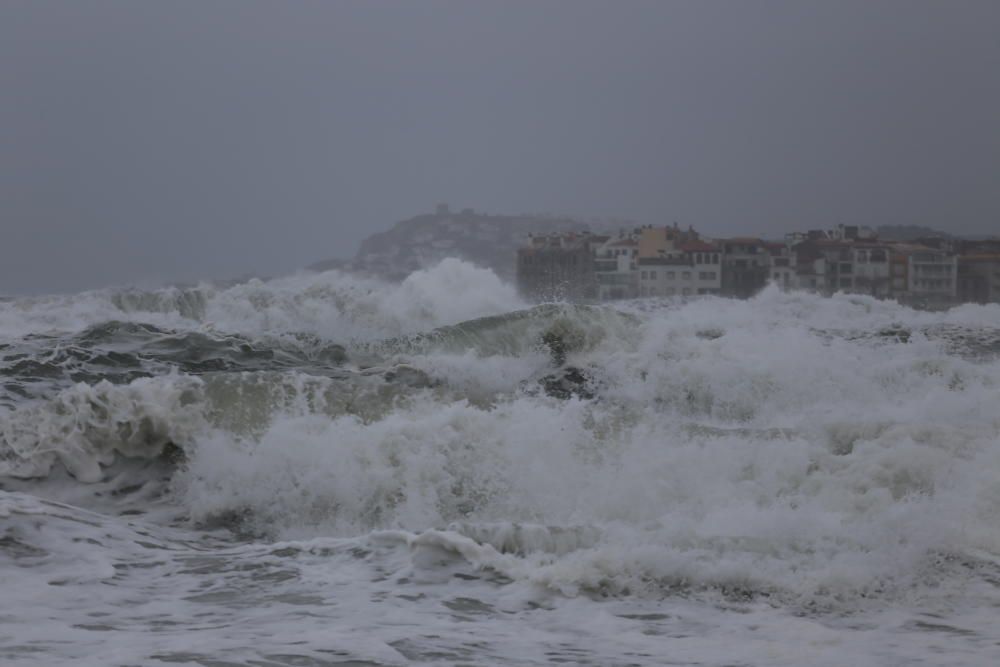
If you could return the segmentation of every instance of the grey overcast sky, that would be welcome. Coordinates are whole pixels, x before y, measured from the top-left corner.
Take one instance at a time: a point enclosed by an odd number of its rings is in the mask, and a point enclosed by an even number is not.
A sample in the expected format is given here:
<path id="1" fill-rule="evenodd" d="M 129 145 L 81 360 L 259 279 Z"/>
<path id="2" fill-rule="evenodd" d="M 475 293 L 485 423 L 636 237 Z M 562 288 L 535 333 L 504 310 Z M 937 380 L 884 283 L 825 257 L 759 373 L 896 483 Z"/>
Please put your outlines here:
<path id="1" fill-rule="evenodd" d="M 444 201 L 496 213 L 545 212 L 624 217 L 643 223 L 682 222 L 710 234 L 779 235 L 790 229 L 844 223 L 929 225 L 957 233 L 1000 233 L 1000 0 L 730 1 L 335 2 L 0 0 L 0 294 L 73 290 L 105 285 L 282 273 L 323 258 L 352 255 L 362 238 Z"/>

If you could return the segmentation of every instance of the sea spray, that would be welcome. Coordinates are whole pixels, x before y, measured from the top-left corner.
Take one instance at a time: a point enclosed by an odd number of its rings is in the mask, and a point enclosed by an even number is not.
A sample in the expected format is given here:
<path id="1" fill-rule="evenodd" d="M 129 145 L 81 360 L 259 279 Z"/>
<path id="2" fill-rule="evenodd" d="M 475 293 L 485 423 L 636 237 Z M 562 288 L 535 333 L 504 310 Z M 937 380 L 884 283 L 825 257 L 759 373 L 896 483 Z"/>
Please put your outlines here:
<path id="1" fill-rule="evenodd" d="M 48 658 L 98 654 L 97 634 L 112 626 L 127 641 L 122 662 L 147 662 L 149 638 L 156 636 L 161 658 L 198 663 L 226 659 L 282 664 L 293 640 L 299 661 L 367 659 L 391 665 L 445 654 L 454 661 L 518 662 L 503 646 L 545 646 L 527 665 L 555 658 L 574 662 L 662 664 L 663 654 L 759 664 L 835 664 L 882 651 L 898 665 L 936 649 L 953 664 L 980 664 L 996 650 L 995 607 L 1000 601 L 1000 372 L 997 306 L 964 306 L 935 314 L 852 294 L 827 298 L 769 288 L 750 301 L 706 298 L 638 301 L 609 305 L 525 304 L 491 273 L 450 261 L 395 285 L 330 272 L 186 291 L 99 292 L 0 303 L 4 378 L 0 419 L 0 549 L 5 595 L 17 609 L 18 659 L 39 646 Z M 587 392 L 552 392 L 546 379 L 573 371 L 586 378 Z M 70 629 L 56 646 L 41 634 L 53 617 Z M 209 643 L 192 652 L 190 632 L 213 627 Z M 739 654 L 720 650 L 721 632 L 742 638 Z M 779 637 L 798 652 L 778 655 L 763 637 Z"/>

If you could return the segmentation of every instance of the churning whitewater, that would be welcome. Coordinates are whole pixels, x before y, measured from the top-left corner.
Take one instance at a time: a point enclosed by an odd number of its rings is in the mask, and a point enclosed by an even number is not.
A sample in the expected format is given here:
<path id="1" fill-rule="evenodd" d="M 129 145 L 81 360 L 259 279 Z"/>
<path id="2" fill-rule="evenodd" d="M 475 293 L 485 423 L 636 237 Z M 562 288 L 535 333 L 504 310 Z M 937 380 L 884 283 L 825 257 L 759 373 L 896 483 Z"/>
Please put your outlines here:
<path id="1" fill-rule="evenodd" d="M 448 259 L 395 285 L 329 271 L 217 288 L 101 291 L 0 301 L 0 660 L 5 665 L 620 665 L 994 665 L 1000 657 L 1000 307 L 967 305 L 934 314 L 860 296 L 824 297 L 769 288 L 753 299 L 642 300 L 602 306 L 528 305 L 489 271 Z"/>

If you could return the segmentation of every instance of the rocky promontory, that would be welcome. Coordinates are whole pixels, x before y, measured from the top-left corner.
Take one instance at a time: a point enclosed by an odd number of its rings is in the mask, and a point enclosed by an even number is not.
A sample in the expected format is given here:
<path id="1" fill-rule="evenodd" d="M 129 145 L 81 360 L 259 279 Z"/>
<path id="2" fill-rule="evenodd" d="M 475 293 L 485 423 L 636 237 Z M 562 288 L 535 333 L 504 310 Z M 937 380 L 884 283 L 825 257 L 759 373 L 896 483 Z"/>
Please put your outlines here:
<path id="1" fill-rule="evenodd" d="M 313 270 L 339 269 L 373 275 L 390 280 L 401 280 L 414 271 L 432 266 L 448 257 L 455 257 L 492 270 L 503 280 L 514 280 L 516 251 L 529 235 L 588 230 L 588 224 L 571 218 L 527 215 L 510 216 L 479 213 L 467 208 L 455 213 L 445 205 L 439 205 L 435 213 L 421 215 L 396 223 L 390 230 L 372 235 L 363 241 L 356 256 L 349 260 L 329 260 L 309 266 Z"/>

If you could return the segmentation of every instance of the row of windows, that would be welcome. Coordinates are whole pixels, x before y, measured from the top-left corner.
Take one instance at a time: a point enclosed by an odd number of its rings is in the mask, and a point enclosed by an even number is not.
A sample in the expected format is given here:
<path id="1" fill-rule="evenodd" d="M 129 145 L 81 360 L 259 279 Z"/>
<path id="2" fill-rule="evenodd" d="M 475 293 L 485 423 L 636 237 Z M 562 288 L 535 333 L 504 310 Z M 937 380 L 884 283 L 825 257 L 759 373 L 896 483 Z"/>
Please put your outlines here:
<path id="1" fill-rule="evenodd" d="M 951 279 L 914 279 L 914 287 L 926 289 L 950 289 L 952 284 Z"/>
<path id="2" fill-rule="evenodd" d="M 596 277 L 599 283 L 607 285 L 611 284 L 628 285 L 633 284 L 632 275 L 625 273 L 608 273 L 604 274 L 600 274 Z"/>
<path id="3" fill-rule="evenodd" d="M 949 274 L 954 270 L 954 266 L 951 264 L 914 264 L 913 267 L 914 273 L 921 274 L 929 274 L 938 275 Z"/>
<path id="4" fill-rule="evenodd" d="M 668 287 L 663 290 L 659 290 L 655 286 L 649 287 L 643 285 L 640 289 L 640 296 L 674 296 L 678 295 L 689 296 L 693 294 L 692 288 L 685 287 L 679 289 L 672 287 Z M 705 295 L 718 294 L 720 290 L 709 288 L 700 288 L 695 291 L 699 295 Z"/>
<path id="5" fill-rule="evenodd" d="M 526 266 L 535 265 L 551 265 L 555 266 L 564 265 L 570 265 L 575 266 L 579 263 L 580 255 L 576 254 L 561 257 L 554 259 L 550 256 L 543 255 L 536 257 L 526 254 L 519 257 L 519 263 Z"/>
<path id="6" fill-rule="evenodd" d="M 857 250 L 855 254 L 855 261 L 858 263 L 883 263 L 887 261 L 887 256 L 886 251 L 874 249 L 872 250 Z"/>
<path id="7" fill-rule="evenodd" d="M 653 269 L 648 271 L 640 271 L 640 280 L 657 280 L 659 276 L 657 270 Z M 716 280 L 718 275 L 717 272 L 711 271 L 698 272 L 698 280 Z M 663 277 L 667 280 L 673 280 L 677 278 L 677 271 L 665 271 Z M 680 276 L 682 280 L 690 280 L 692 276 L 692 271 L 682 271 Z"/>
<path id="8" fill-rule="evenodd" d="M 695 263 L 700 264 L 719 264 L 719 254 L 715 253 L 695 253 Z"/>
<path id="9" fill-rule="evenodd" d="M 758 267 L 758 262 L 756 259 L 752 260 L 740 259 L 735 259 L 726 264 L 731 267 L 739 269 L 756 268 Z"/>

